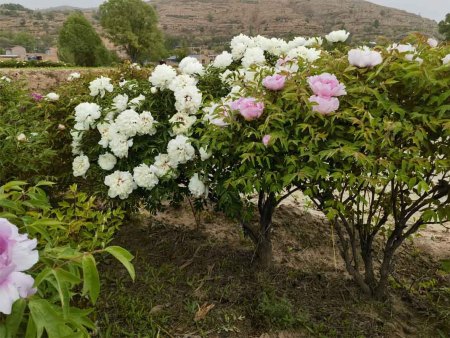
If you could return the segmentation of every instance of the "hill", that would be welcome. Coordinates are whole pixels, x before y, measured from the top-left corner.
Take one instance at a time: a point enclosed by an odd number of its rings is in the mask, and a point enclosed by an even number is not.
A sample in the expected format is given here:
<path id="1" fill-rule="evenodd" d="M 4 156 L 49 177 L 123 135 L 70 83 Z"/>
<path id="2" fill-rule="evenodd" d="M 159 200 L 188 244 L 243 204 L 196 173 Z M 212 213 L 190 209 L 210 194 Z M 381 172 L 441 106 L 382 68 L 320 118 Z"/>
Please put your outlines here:
<path id="1" fill-rule="evenodd" d="M 301 35 L 322 35 L 336 29 L 345 29 L 351 32 L 353 41 L 370 41 L 379 36 L 385 36 L 397 40 L 414 31 L 419 31 L 429 35 L 439 36 L 436 22 L 404 11 L 378 5 L 361 0 L 230 0 L 153 0 L 149 2 L 156 8 L 160 18 L 160 25 L 165 34 L 177 44 L 184 39 L 190 46 L 204 46 L 221 48 L 232 36 L 242 33 L 253 35 L 259 34 L 268 36 L 289 37 Z M 80 9 L 67 6 L 33 11 L 20 6 L 0 5 L 0 48 L 15 42 L 8 34 L 12 32 L 27 32 L 37 40 L 35 44 L 39 50 L 55 45 L 58 32 L 70 12 Z M 95 9 L 81 9 L 100 34 L 104 35 L 98 21 Z"/>
<path id="2" fill-rule="evenodd" d="M 149 3 L 154 5 L 160 17 L 160 22 L 163 29 L 168 35 L 188 37 L 198 43 L 205 41 L 211 43 L 229 40 L 233 36 L 242 32 L 251 35 L 261 34 L 261 35 L 286 37 L 302 35 L 322 35 L 334 30 L 344 28 L 351 32 L 354 40 L 371 40 L 381 35 L 394 39 L 399 39 L 413 31 L 419 31 L 429 35 L 438 36 L 437 25 L 435 21 L 404 11 L 378 5 L 360 0 L 230 0 L 226 1 L 216 0 L 154 0 Z"/>

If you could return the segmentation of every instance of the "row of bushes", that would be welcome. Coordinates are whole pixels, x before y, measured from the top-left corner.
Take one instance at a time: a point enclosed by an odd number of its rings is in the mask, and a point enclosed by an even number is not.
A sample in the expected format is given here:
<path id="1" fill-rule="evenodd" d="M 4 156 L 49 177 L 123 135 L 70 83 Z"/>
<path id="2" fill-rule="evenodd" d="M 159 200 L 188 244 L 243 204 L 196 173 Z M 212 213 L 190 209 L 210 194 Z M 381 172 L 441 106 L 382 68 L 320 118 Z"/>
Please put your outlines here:
<path id="1" fill-rule="evenodd" d="M 26 61 L 11 59 L 9 60 L 0 60 L 0 68 L 44 68 L 49 67 L 54 68 L 67 67 L 71 67 L 71 65 L 63 62 L 45 61 L 32 60 Z"/>

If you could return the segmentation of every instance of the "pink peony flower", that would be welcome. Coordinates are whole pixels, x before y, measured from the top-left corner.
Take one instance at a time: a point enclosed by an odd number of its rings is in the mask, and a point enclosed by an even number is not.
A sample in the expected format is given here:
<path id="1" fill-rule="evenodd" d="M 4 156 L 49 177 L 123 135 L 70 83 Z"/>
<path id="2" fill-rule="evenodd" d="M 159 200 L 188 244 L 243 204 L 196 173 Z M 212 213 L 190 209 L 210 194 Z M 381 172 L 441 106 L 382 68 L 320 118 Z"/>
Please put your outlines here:
<path id="1" fill-rule="evenodd" d="M 439 43 L 436 39 L 432 38 L 429 38 L 427 41 L 428 45 L 433 48 L 437 47 Z"/>
<path id="2" fill-rule="evenodd" d="M 25 298 L 37 292 L 33 287 L 34 281 L 32 277 L 22 272 L 30 268 L 39 260 L 38 253 L 35 249 L 37 243 L 36 239 L 30 240 L 27 235 L 20 235 L 16 226 L 10 223 L 5 218 L 0 218 L 0 312 L 9 315 L 11 312 L 13 303 L 20 298 Z"/>
<path id="3" fill-rule="evenodd" d="M 317 103 L 317 104 L 313 106 L 313 111 L 319 112 L 319 113 L 323 115 L 327 115 L 335 111 L 339 108 L 339 101 L 337 98 L 333 97 L 322 97 L 314 95 L 309 98 L 309 102 Z"/>
<path id="4" fill-rule="evenodd" d="M 265 77 L 262 82 L 264 87 L 270 90 L 277 91 L 281 90 L 285 87 L 286 76 L 277 74 L 276 75 L 270 76 Z"/>
<path id="5" fill-rule="evenodd" d="M 265 135 L 262 140 L 262 142 L 265 146 L 269 146 L 268 145 L 271 139 L 271 135 Z"/>
<path id="6" fill-rule="evenodd" d="M 353 49 L 348 52 L 348 60 L 351 65 L 356 66 L 360 68 L 371 67 L 381 64 L 383 60 L 381 53 L 377 52 L 378 51 L 373 51 L 366 47 L 362 47 L 364 48 Z"/>
<path id="7" fill-rule="evenodd" d="M 346 95 L 345 86 L 338 81 L 335 75 L 333 75 L 328 73 L 324 73 L 319 75 L 308 77 L 308 83 L 313 91 L 317 96 L 326 97 L 334 97 L 339 96 Z"/>
<path id="8" fill-rule="evenodd" d="M 43 95 L 42 95 L 38 93 L 32 93 L 31 96 L 34 101 L 38 101 L 37 102 L 42 100 L 43 99 Z"/>
<path id="9" fill-rule="evenodd" d="M 254 120 L 260 117 L 264 110 L 264 103 L 258 101 L 254 98 L 241 98 L 236 101 L 233 101 L 230 105 L 231 109 L 238 110 L 245 120 L 249 121 Z"/>

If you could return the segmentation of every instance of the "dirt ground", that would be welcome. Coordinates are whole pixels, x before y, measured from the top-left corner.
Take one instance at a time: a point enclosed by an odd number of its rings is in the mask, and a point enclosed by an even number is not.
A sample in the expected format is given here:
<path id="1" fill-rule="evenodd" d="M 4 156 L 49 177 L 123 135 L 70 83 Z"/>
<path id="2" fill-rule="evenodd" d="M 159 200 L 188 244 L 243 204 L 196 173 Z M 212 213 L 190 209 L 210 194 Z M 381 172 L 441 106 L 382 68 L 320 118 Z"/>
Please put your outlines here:
<path id="1" fill-rule="evenodd" d="M 16 81 L 19 80 L 23 81 L 31 92 L 37 92 L 41 94 L 45 94 L 53 89 L 58 87 L 62 83 L 66 82 L 69 75 L 74 72 L 77 72 L 81 74 L 90 73 L 96 73 L 101 74 L 105 72 L 107 68 L 34 68 L 20 68 L 18 69 L 0 69 L 0 76 L 6 76 Z"/>
<path id="2" fill-rule="evenodd" d="M 108 278 L 99 308 L 109 319 L 99 318 L 102 330 L 109 333 L 104 337 L 132 336 L 137 337 L 219 337 L 259 337 L 264 338 L 319 337 L 447 337 L 450 333 L 447 321 L 450 317 L 449 296 L 450 276 L 439 271 L 439 259 L 450 258 L 449 232 L 444 228 L 432 227 L 423 231 L 421 237 L 405 245 L 398 253 L 396 271 L 391 282 L 390 299 L 384 304 L 373 302 L 361 294 L 345 271 L 329 226 L 324 216 L 317 211 L 306 207 L 300 196 L 286 201 L 276 212 L 273 231 L 275 266 L 263 272 L 252 264 L 253 246 L 243 235 L 239 226 L 218 213 L 210 211 L 202 214 L 202 227 L 198 229 L 188 205 L 168 210 L 155 216 L 143 213 L 131 224 L 124 226 L 117 242 L 136 255 L 137 280 L 133 285 L 124 272 L 112 262 L 114 269 L 106 265 L 104 272 Z M 199 313 L 205 315 L 198 322 L 194 319 Z"/>

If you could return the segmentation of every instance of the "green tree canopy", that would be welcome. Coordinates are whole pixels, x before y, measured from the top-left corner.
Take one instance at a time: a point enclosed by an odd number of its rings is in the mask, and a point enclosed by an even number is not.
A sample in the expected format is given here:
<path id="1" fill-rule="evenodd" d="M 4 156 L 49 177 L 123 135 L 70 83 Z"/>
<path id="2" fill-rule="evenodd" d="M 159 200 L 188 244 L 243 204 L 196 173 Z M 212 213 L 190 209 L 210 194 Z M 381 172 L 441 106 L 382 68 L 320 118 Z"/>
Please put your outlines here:
<path id="1" fill-rule="evenodd" d="M 108 34 L 110 38 L 115 44 L 123 47 L 133 62 L 141 62 L 149 60 L 156 60 L 162 57 L 165 53 L 162 33 L 157 26 L 158 22 L 157 15 L 153 7 L 140 0 L 109 0 L 100 6 L 99 12 L 101 24 Z"/>
<path id="2" fill-rule="evenodd" d="M 444 36 L 446 40 L 450 40 L 450 14 L 449 12 L 446 16 L 445 20 L 440 21 L 438 26 L 439 28 L 439 32 Z"/>
<path id="3" fill-rule="evenodd" d="M 58 41 L 58 52 L 60 60 L 79 66 L 100 66 L 109 65 L 112 60 L 112 53 L 107 50 L 99 36 L 93 27 L 81 12 L 77 12 L 70 15 L 65 22 L 59 34 Z"/>

